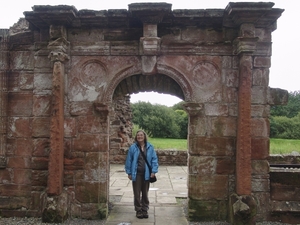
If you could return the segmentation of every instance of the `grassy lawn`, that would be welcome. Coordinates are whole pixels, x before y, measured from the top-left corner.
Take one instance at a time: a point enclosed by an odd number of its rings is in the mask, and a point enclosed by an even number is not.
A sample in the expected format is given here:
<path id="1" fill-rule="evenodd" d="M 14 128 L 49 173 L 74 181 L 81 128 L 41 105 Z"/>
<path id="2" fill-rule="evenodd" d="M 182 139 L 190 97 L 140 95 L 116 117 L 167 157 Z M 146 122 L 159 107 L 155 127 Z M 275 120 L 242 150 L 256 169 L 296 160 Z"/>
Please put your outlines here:
<path id="1" fill-rule="evenodd" d="M 300 153 L 300 140 L 280 139 L 270 139 L 270 153 L 273 154 L 286 154 L 290 153 L 294 151 Z M 157 149 L 164 149 L 183 150 L 187 150 L 187 140 L 185 139 L 177 139 L 157 138 L 149 138 L 149 142 L 153 144 L 156 150 Z"/>

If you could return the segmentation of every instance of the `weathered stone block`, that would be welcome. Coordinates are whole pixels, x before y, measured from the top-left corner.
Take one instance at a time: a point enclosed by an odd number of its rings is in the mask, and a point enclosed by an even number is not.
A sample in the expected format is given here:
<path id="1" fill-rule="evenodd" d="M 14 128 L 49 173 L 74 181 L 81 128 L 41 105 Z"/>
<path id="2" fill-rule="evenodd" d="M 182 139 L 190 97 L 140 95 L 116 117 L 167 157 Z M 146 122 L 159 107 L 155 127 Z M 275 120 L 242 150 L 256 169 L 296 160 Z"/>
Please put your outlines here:
<path id="1" fill-rule="evenodd" d="M 46 170 L 32 170 L 32 174 L 30 175 L 32 175 L 31 180 L 32 182 L 32 186 L 40 186 L 45 188 L 46 190 L 47 185 L 48 171 Z"/>
<path id="2" fill-rule="evenodd" d="M 255 217 L 256 217 L 256 221 L 267 221 L 269 220 L 270 204 L 270 193 L 268 192 L 254 192 L 253 195 L 257 203 L 257 213 Z"/>
<path id="3" fill-rule="evenodd" d="M 223 200 L 227 198 L 228 198 L 228 176 L 226 175 L 211 175 L 202 174 L 198 175 L 190 175 L 188 176 L 189 198 L 191 198 L 195 200 L 205 200 L 214 199 Z"/>
<path id="4" fill-rule="evenodd" d="M 9 156 L 30 156 L 32 155 L 32 151 L 33 145 L 32 140 L 27 138 L 18 138 L 14 139 L 7 139 L 6 144 L 7 144 L 6 155 Z"/>
<path id="5" fill-rule="evenodd" d="M 230 56 L 223 56 L 222 59 L 222 71 L 226 71 L 223 69 L 231 69 L 232 67 L 232 57 Z"/>
<path id="6" fill-rule="evenodd" d="M 98 203 L 99 193 L 99 183 L 87 181 L 76 181 L 75 186 L 75 197 L 79 202 L 84 203 Z"/>
<path id="7" fill-rule="evenodd" d="M 195 116 L 196 117 L 190 117 L 190 124 L 188 128 L 189 130 L 189 134 L 192 135 L 196 135 L 205 136 L 206 132 L 207 134 L 208 126 L 207 122 L 208 124 L 207 118 L 203 117 L 199 117 Z"/>
<path id="8" fill-rule="evenodd" d="M 269 163 L 267 160 L 252 160 L 252 174 L 269 174 L 270 170 Z"/>
<path id="9" fill-rule="evenodd" d="M 251 138 L 251 158 L 254 159 L 267 159 L 269 156 L 269 148 L 270 142 L 269 138 Z"/>
<path id="10" fill-rule="evenodd" d="M 34 56 L 34 52 L 32 51 L 11 51 L 10 54 L 10 68 L 13 70 L 33 70 L 34 68 L 34 63 L 35 61 Z"/>
<path id="11" fill-rule="evenodd" d="M 218 136 L 231 137 L 235 137 L 237 132 L 236 128 L 237 126 L 237 119 L 234 117 L 223 117 L 219 116 L 221 117 L 213 118 L 211 119 L 212 127 L 211 126 L 213 136 Z"/>
<path id="12" fill-rule="evenodd" d="M 35 117 L 32 122 L 32 135 L 33 137 L 37 137 L 41 138 L 50 137 L 50 118 L 48 117 Z"/>
<path id="13" fill-rule="evenodd" d="M 71 102 L 70 105 L 70 111 L 69 113 L 73 116 L 83 116 L 92 115 L 94 111 L 94 108 L 92 103 L 90 102 L 85 102 L 79 101 L 81 102 Z"/>
<path id="14" fill-rule="evenodd" d="M 48 170 L 48 164 L 49 160 L 48 157 L 32 157 L 32 161 L 31 159 L 32 163 L 31 161 L 32 167 L 30 168 L 34 169 L 39 170 Z"/>
<path id="15" fill-rule="evenodd" d="M 31 195 L 31 186 L 27 185 L 23 185 L 9 184 L 4 184 L 6 185 L 1 185 L 1 195 L 2 197 L 6 196 L 15 197 L 27 197 Z M 25 208 L 29 208 L 28 206 Z"/>
<path id="16" fill-rule="evenodd" d="M 32 90 L 33 88 L 33 77 L 34 77 L 33 73 L 27 72 L 23 72 L 25 73 L 20 73 L 20 77 L 19 84 L 20 90 Z"/>
<path id="17" fill-rule="evenodd" d="M 37 138 L 33 140 L 33 144 L 34 146 L 32 156 L 41 157 L 47 157 L 49 156 L 50 148 L 50 140 L 47 138 Z"/>
<path id="18" fill-rule="evenodd" d="M 23 169 L 27 168 L 27 169 L 31 168 L 31 159 L 28 157 L 8 157 L 7 162 L 7 167 L 10 168 L 23 168 Z"/>
<path id="19" fill-rule="evenodd" d="M 209 103 L 204 105 L 205 109 L 205 115 L 208 116 L 227 116 L 228 114 L 228 105 L 226 104 L 221 104 L 215 103 L 211 104 Z"/>
<path id="20" fill-rule="evenodd" d="M 251 95 L 251 103 L 254 104 L 260 104 L 265 105 L 267 103 L 268 97 L 267 99 L 268 87 L 266 86 L 252 86 Z"/>
<path id="21" fill-rule="evenodd" d="M 32 136 L 32 120 L 29 118 L 25 118 L 13 117 L 8 119 L 8 137 L 24 137 L 28 138 Z"/>
<path id="22" fill-rule="evenodd" d="M 32 112 L 33 100 L 32 101 L 33 95 L 29 93 L 21 93 L 17 92 L 19 93 L 8 93 L 8 115 L 13 116 L 32 116 Z"/>
<path id="23" fill-rule="evenodd" d="M 253 72 L 252 84 L 256 86 L 268 86 L 269 82 L 269 69 L 254 69 Z"/>
<path id="24" fill-rule="evenodd" d="M 36 90 L 51 90 L 52 88 L 52 73 L 44 73 L 40 74 L 35 74 L 34 77 L 34 86 Z"/>
<path id="25" fill-rule="evenodd" d="M 1 196 L 0 199 L 0 209 L 8 209 L 6 208 L 15 209 L 19 209 L 23 207 L 25 208 L 29 208 L 31 201 L 30 197 L 13 197 Z"/>
<path id="26" fill-rule="evenodd" d="M 234 138 L 214 137 L 206 137 L 194 136 L 189 139 L 189 153 L 192 155 L 208 155 L 212 156 L 216 155 L 221 156 L 230 156 L 234 155 L 235 143 L 235 142 Z"/>
<path id="27" fill-rule="evenodd" d="M 229 218 L 231 224 L 240 225 L 246 225 L 244 224 L 252 225 L 256 224 L 256 217 L 255 217 L 257 213 L 257 203 L 255 200 L 254 196 L 246 195 L 244 195 L 240 196 L 236 194 L 232 194 L 229 199 L 229 210 L 230 208 Z"/>
<path id="28" fill-rule="evenodd" d="M 288 91 L 286 90 L 281 89 L 277 88 L 270 88 L 268 92 L 268 103 L 271 105 L 286 105 L 288 101 Z"/>
<path id="29" fill-rule="evenodd" d="M 259 42 L 271 42 L 271 30 L 267 29 L 257 28 L 255 30 L 255 36 L 259 38 Z"/>
<path id="30" fill-rule="evenodd" d="M 265 138 L 269 137 L 269 128 L 270 124 L 269 123 L 269 119 L 267 118 L 252 118 L 251 121 L 251 136 L 254 137 L 265 137 Z"/>
<path id="31" fill-rule="evenodd" d="M 101 135 L 85 134 L 79 134 L 77 138 L 73 140 L 73 149 L 76 151 L 98 151 L 100 146 L 99 147 L 99 142 L 98 140 L 100 136 Z"/>
<path id="32" fill-rule="evenodd" d="M 259 67 L 270 68 L 271 64 L 271 58 L 269 57 L 255 57 L 254 60 L 254 67 Z"/>
<path id="33" fill-rule="evenodd" d="M 64 169 L 63 181 L 63 185 L 66 186 L 74 186 L 74 171 L 66 170 L 68 169 L 64 168 L 65 170 Z"/>
<path id="34" fill-rule="evenodd" d="M 23 185 L 29 185 L 31 184 L 31 180 L 32 170 L 30 169 L 14 169 L 13 172 L 13 183 Z"/>
<path id="35" fill-rule="evenodd" d="M 270 190 L 270 185 L 269 174 L 264 174 L 266 175 L 252 175 L 252 191 L 255 192 L 269 192 Z"/>
<path id="36" fill-rule="evenodd" d="M 1 169 L 0 172 L 0 184 L 4 184 L 11 183 L 11 173 L 10 171 L 5 169 Z"/>
<path id="37" fill-rule="evenodd" d="M 43 209 L 42 216 L 42 221 L 48 223 L 63 223 L 68 217 L 68 207 L 69 203 L 68 196 L 66 192 L 64 192 L 59 195 L 59 196 L 48 197 L 47 199 L 45 208 Z"/>
<path id="38" fill-rule="evenodd" d="M 82 170 L 84 167 L 84 159 L 82 158 L 71 158 L 73 159 L 64 158 L 64 169 L 67 170 Z M 97 159 L 98 158 L 94 159 L 97 160 Z"/>
<path id="39" fill-rule="evenodd" d="M 50 116 L 51 102 L 51 96 L 49 95 L 34 95 L 33 98 L 33 115 L 36 116 Z"/>
<path id="40" fill-rule="evenodd" d="M 216 174 L 234 174 L 235 170 L 235 162 L 234 158 L 228 157 L 217 157 L 216 170 Z"/>
<path id="41" fill-rule="evenodd" d="M 102 129 L 102 124 L 99 117 L 91 116 L 81 116 L 77 118 L 78 130 L 79 133 L 99 133 L 103 128 Z"/>
<path id="42" fill-rule="evenodd" d="M 189 209 L 188 214 L 190 222 L 191 221 L 224 221 L 227 217 L 228 212 L 227 211 L 227 206 L 226 201 L 206 200 L 208 201 L 202 200 L 198 200 L 190 198 L 189 199 L 188 205 Z"/>
<path id="43" fill-rule="evenodd" d="M 64 119 L 64 137 L 66 138 L 71 137 L 75 137 L 77 133 L 78 128 L 77 127 L 76 119 L 74 118 L 68 117 Z"/>
<path id="44" fill-rule="evenodd" d="M 189 166 L 189 174 L 211 175 L 215 174 L 217 162 L 215 157 L 203 156 L 191 156 L 190 155 L 188 164 Z"/>
<path id="45" fill-rule="evenodd" d="M 268 105 L 251 105 L 251 116 L 254 117 L 269 117 L 270 113 L 270 106 Z"/>
<path id="46" fill-rule="evenodd" d="M 238 87 L 239 81 L 239 72 L 238 70 L 228 69 L 227 70 L 223 69 L 222 72 L 222 76 L 224 77 L 225 81 L 227 87 Z"/>

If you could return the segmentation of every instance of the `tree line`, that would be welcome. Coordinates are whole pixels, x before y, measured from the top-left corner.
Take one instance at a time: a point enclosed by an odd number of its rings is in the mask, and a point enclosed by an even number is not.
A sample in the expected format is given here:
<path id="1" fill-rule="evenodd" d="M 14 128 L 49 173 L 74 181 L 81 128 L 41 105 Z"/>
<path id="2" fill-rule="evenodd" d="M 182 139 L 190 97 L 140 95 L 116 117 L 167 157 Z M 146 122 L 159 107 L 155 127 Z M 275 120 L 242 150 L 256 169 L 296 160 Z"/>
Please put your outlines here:
<path id="1" fill-rule="evenodd" d="M 270 122 L 270 137 L 272 138 L 295 139 L 300 139 L 300 91 L 295 91 L 293 92 L 289 92 L 289 99 L 287 105 L 281 106 L 272 106 L 271 108 L 270 115 L 271 113 Z"/>
<path id="2" fill-rule="evenodd" d="M 166 138 L 178 138 L 185 139 L 187 138 L 188 122 L 188 115 L 183 109 L 182 104 L 185 102 L 181 102 L 171 107 L 163 106 L 165 105 L 156 104 L 152 105 L 151 103 L 140 101 L 131 105 L 133 114 L 133 124 L 138 125 L 142 129 L 143 129 L 147 132 L 149 136 L 155 137 Z"/>
<path id="3" fill-rule="evenodd" d="M 184 102 L 180 102 L 171 107 L 163 106 L 165 105 L 156 104 L 152 105 L 151 103 L 139 101 L 139 102 L 131 104 L 133 115 L 133 123 L 137 126 L 146 131 L 151 137 L 170 138 L 177 138 L 186 139 L 188 130 L 188 116 L 182 106 Z M 289 92 L 289 100 L 286 106 L 272 106 L 270 110 L 270 138 L 296 139 L 300 139 L 300 91 L 296 91 L 292 92 Z"/>

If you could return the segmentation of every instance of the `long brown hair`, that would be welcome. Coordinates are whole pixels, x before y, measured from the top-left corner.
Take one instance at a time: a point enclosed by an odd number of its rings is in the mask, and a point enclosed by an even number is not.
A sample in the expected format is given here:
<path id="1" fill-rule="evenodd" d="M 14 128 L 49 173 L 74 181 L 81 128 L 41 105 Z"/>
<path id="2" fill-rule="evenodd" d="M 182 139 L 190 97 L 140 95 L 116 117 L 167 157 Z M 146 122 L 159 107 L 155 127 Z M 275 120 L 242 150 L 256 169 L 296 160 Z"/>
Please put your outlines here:
<path id="1" fill-rule="evenodd" d="M 142 130 L 138 130 L 136 133 L 135 138 L 134 139 L 136 143 L 138 143 L 137 139 L 137 135 L 140 131 L 141 132 L 144 134 L 144 141 L 146 145 L 147 141 L 147 136 L 146 132 Z"/>

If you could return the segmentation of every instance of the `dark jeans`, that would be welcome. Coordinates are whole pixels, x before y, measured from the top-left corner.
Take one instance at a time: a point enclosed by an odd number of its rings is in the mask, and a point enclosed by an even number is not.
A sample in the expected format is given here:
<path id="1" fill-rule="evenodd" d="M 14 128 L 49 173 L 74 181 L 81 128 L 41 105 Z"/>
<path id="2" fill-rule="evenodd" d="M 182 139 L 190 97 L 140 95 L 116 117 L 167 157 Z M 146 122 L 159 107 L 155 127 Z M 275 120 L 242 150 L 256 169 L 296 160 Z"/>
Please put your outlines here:
<path id="1" fill-rule="evenodd" d="M 148 197 L 149 185 L 150 185 L 149 181 L 145 181 L 144 175 L 140 174 L 137 174 L 136 181 L 134 181 L 132 182 L 134 198 L 134 203 L 135 211 L 141 211 L 139 210 L 148 211 L 149 207 L 149 201 Z"/>

